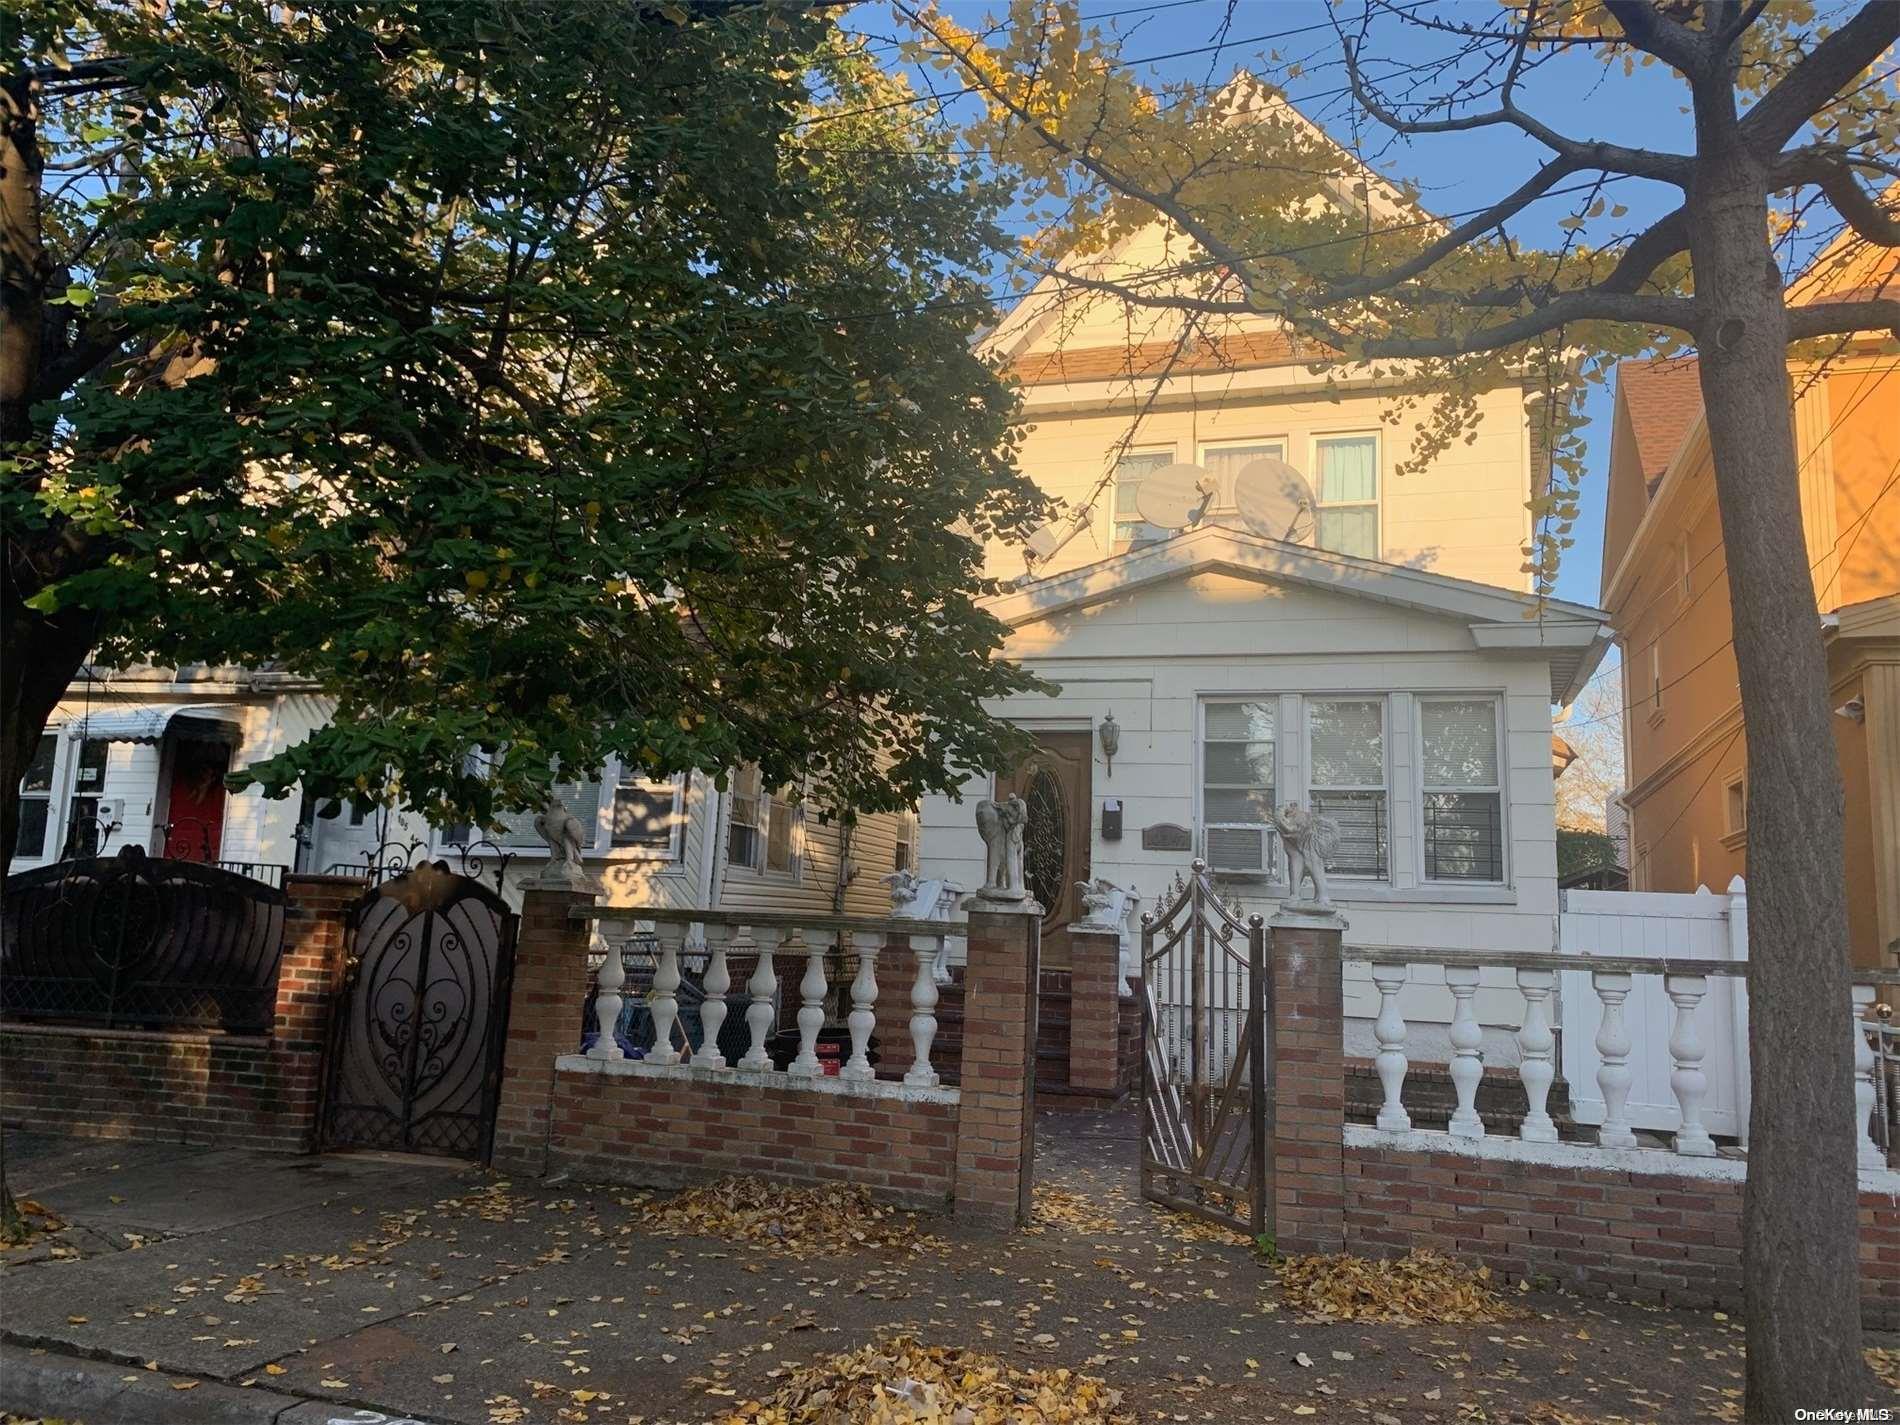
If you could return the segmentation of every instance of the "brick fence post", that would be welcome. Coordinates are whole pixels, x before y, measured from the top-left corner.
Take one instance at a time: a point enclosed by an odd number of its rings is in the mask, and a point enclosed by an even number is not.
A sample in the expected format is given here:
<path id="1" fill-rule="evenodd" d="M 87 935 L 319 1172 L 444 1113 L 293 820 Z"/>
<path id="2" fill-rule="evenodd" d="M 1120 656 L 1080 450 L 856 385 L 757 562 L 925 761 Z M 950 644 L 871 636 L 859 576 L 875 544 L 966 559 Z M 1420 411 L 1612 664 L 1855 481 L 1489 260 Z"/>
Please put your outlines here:
<path id="1" fill-rule="evenodd" d="M 286 910 L 274 1005 L 273 1047 L 284 1055 L 283 1101 L 302 1122 L 297 1131 L 297 1148 L 307 1152 L 321 1148 L 320 1102 L 332 1029 L 332 1013 L 344 983 L 348 920 L 368 884 L 362 878 L 326 875 L 286 875 L 284 882 Z"/>
<path id="2" fill-rule="evenodd" d="M 1345 922 L 1340 916 L 1282 912 L 1272 918 L 1269 957 L 1273 996 L 1268 1050 L 1273 1071 L 1270 1175 L 1273 1185 L 1276 1246 L 1285 1253 L 1337 1253 L 1344 1247 L 1344 1174 L 1343 1131 L 1345 1119 L 1341 945 Z"/>
<path id="3" fill-rule="evenodd" d="M 570 917 L 572 908 L 595 904 L 595 893 L 573 889 L 525 886 L 511 989 L 491 1164 L 498 1170 L 540 1176 L 546 1172 L 556 1057 L 580 1052 L 581 1010 L 586 992 L 586 953 L 592 940 L 592 923 Z"/>
<path id="4" fill-rule="evenodd" d="M 968 918 L 960 1108 L 957 1125 L 954 1209 L 956 1216 L 987 1226 L 1009 1228 L 1029 1220 L 1033 1182 L 1035 1050 L 1040 959 L 1040 915 L 973 908 Z"/>
<path id="5" fill-rule="evenodd" d="M 1119 930 L 1072 925 L 1068 928 L 1071 946 L 1069 1084 L 1072 1090 L 1089 1092 L 1112 1098 L 1119 1094 L 1118 1035 L 1121 991 L 1120 970 L 1121 936 Z"/>

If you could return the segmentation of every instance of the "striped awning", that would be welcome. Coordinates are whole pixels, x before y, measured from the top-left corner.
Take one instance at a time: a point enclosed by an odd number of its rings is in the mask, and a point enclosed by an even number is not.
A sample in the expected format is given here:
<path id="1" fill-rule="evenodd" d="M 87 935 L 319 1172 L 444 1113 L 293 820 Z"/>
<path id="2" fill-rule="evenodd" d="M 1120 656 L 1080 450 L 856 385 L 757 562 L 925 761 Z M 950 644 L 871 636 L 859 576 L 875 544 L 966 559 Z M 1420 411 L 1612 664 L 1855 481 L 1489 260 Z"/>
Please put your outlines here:
<path id="1" fill-rule="evenodd" d="M 157 703 L 95 709 L 68 718 L 63 728 L 68 736 L 93 740 L 141 743 L 157 743 L 168 734 L 195 740 L 237 742 L 241 737 L 240 709 L 230 704 L 164 704 Z"/>

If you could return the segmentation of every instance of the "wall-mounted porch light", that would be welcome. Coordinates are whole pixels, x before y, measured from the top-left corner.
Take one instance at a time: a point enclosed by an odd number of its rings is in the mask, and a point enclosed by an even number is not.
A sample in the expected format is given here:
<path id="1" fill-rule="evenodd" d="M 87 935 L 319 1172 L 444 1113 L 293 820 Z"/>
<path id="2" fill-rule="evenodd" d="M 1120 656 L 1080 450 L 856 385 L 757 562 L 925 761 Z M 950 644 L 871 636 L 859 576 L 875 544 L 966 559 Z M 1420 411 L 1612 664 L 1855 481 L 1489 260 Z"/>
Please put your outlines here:
<path id="1" fill-rule="evenodd" d="M 1107 714 L 1098 728 L 1098 736 L 1107 766 L 1107 775 L 1112 778 L 1112 766 L 1114 757 L 1119 749 L 1119 727 L 1112 713 Z"/>

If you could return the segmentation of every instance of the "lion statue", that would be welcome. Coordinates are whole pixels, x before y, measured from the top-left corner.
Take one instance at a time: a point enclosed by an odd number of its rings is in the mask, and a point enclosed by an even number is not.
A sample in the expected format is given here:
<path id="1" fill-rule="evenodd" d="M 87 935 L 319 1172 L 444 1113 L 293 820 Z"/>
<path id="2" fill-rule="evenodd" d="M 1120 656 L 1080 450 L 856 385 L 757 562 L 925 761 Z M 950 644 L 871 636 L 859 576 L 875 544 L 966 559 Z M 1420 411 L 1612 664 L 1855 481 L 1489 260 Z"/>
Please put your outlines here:
<path id="1" fill-rule="evenodd" d="M 1310 881 L 1313 888 L 1312 905 L 1330 908 L 1332 904 L 1326 880 L 1326 864 L 1338 849 L 1341 837 L 1340 825 L 1333 819 L 1306 809 L 1296 802 L 1290 802 L 1280 811 L 1272 814 L 1273 823 L 1280 833 L 1287 862 L 1289 900 L 1300 903 L 1303 883 Z"/>

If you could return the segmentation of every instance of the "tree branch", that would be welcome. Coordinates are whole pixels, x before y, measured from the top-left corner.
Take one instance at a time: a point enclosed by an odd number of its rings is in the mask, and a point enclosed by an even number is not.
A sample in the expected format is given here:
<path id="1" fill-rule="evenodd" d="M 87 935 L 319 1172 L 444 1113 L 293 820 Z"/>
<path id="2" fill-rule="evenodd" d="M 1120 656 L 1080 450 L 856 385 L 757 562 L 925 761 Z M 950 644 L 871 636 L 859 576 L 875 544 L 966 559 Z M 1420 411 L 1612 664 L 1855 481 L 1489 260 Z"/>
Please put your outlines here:
<path id="1" fill-rule="evenodd" d="M 1900 246 L 1900 221 L 1857 181 L 1848 160 L 1816 147 L 1791 152 L 1776 162 L 1770 179 L 1775 190 L 1803 185 L 1817 186 L 1854 231 L 1869 242 L 1888 247 Z"/>
<path id="2" fill-rule="evenodd" d="M 1775 155 L 1804 124 L 1831 101 L 1850 80 L 1900 38 L 1900 5 L 1890 0 L 1871 0 L 1846 24 L 1833 32 L 1793 67 L 1781 81 L 1747 113 L 1740 125 L 1742 140 L 1763 157 Z"/>
<path id="3" fill-rule="evenodd" d="M 1604 7 L 1618 23 L 1632 45 L 1657 57 L 1691 79 L 1699 78 L 1707 66 L 1709 51 L 1704 38 L 1658 10 L 1650 0 L 1605 0 Z"/>
<path id="4" fill-rule="evenodd" d="M 1342 47 L 1350 85 L 1356 100 L 1374 119 L 1399 134 L 1414 135 L 1460 132 L 1501 125 L 1514 126 L 1572 162 L 1574 166 L 1656 179 L 1686 188 L 1693 177 L 1694 163 L 1692 157 L 1572 138 L 1557 131 L 1520 109 L 1506 92 L 1497 109 L 1434 120 L 1402 118 L 1371 93 L 1360 70 L 1355 45 L 1348 40 Z"/>
<path id="5" fill-rule="evenodd" d="M 1694 333 L 1695 304 L 1688 298 L 1611 292 L 1600 286 L 1569 292 L 1540 307 L 1499 324 L 1461 335 L 1429 338 L 1377 338 L 1360 343 L 1365 359 L 1423 359 L 1473 354 L 1508 347 L 1574 322 L 1597 320 L 1615 321 L 1655 327 L 1670 327 Z M 1900 303 L 1889 304 L 1900 313 Z"/>
<path id="6" fill-rule="evenodd" d="M 1788 316 L 1790 338 L 1796 340 L 1814 337 L 1886 330 L 1900 338 L 1900 298 L 1884 298 L 1845 302 L 1821 302 L 1789 309 Z"/>
<path id="7" fill-rule="evenodd" d="M 1689 247 L 1689 226 L 1686 209 L 1678 208 L 1658 221 L 1634 239 L 1624 250 L 1616 266 L 1600 285 L 1605 292 L 1634 293 L 1660 264 Z"/>

